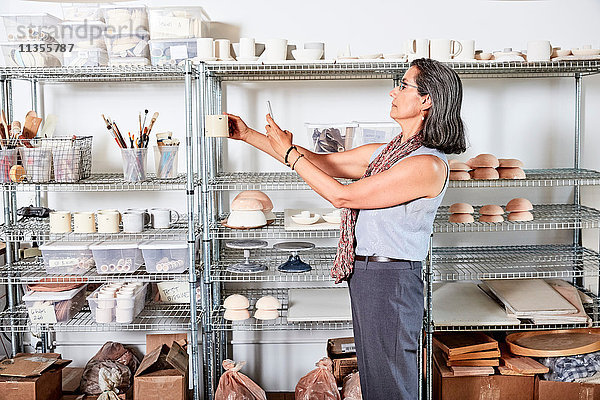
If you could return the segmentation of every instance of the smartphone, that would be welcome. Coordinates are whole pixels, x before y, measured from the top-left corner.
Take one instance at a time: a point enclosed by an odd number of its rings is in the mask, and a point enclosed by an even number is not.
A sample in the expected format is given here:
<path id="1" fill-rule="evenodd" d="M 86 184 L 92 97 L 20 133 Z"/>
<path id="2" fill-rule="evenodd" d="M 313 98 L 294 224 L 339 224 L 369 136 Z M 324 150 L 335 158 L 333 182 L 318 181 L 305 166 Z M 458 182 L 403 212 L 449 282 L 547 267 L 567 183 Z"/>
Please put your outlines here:
<path id="1" fill-rule="evenodd" d="M 271 116 L 271 117 L 274 121 L 274 118 L 272 110 L 270 101 L 267 101 L 267 104 L 268 112 Z"/>

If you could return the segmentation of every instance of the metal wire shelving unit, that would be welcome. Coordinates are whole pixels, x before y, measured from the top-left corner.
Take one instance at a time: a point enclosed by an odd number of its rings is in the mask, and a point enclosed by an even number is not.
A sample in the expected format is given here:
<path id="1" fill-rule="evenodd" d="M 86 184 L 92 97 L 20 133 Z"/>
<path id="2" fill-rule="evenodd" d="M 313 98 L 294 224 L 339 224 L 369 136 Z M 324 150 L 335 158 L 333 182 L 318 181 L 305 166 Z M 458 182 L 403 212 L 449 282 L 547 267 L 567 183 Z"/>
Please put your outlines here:
<path id="1" fill-rule="evenodd" d="M 55 332 L 190 331 L 190 376 L 195 400 L 200 400 L 201 358 L 199 334 L 204 314 L 201 303 L 196 300 L 196 286 L 198 270 L 203 263 L 196 263 L 196 241 L 202 231 L 196 206 L 198 199 L 196 188 L 200 183 L 196 169 L 199 160 L 197 156 L 198 138 L 193 131 L 198 129 L 193 110 L 198 95 L 196 82 L 197 74 L 191 61 L 182 66 L 153 67 L 147 66 L 35 68 L 0 68 L 0 91 L 3 109 L 9 121 L 13 119 L 13 82 L 18 81 L 30 82 L 31 92 L 31 109 L 41 115 L 43 107 L 42 84 L 52 84 L 84 82 L 121 85 L 125 84 L 138 85 L 146 83 L 178 85 L 184 98 L 185 145 L 186 170 L 173 179 L 158 179 L 151 173 L 146 181 L 135 183 L 125 182 L 121 173 L 93 173 L 89 178 L 73 183 L 18 183 L 0 184 L 3 196 L 5 224 L 0 227 L 0 236 L 7 244 L 7 264 L 0 269 L 0 283 L 7 285 L 8 310 L 0 314 L 0 330 L 9 332 L 11 339 L 11 354 L 22 352 L 21 340 L 22 334 L 31 331 L 38 332 L 43 351 L 52 350 L 54 343 L 53 336 Z M 20 260 L 17 249 L 20 242 L 43 242 L 47 240 L 179 240 L 187 242 L 189 264 L 194 266 L 185 274 L 147 274 L 143 268 L 131 274 L 114 274 L 104 275 L 91 271 L 82 276 L 89 283 L 102 283 L 110 281 L 131 281 L 152 282 L 165 281 L 190 283 L 190 304 L 148 304 L 139 316 L 130 324 L 97 324 L 88 309 L 84 309 L 67 322 L 47 325 L 32 325 L 29 321 L 26 308 L 21 303 L 17 285 L 31 283 L 47 276 L 40 260 Z M 180 215 L 180 221 L 169 229 L 149 229 L 139 234 L 116 233 L 112 234 L 81 234 L 77 233 L 61 234 L 50 234 L 47 220 L 29 219 L 19 219 L 17 215 L 17 193 L 26 192 L 35 193 L 35 206 L 43 206 L 42 194 L 46 192 L 121 192 L 126 191 L 147 192 L 178 191 L 185 196 L 186 214 Z M 50 275 L 55 282 L 67 281 L 68 277 Z"/>
<path id="2" fill-rule="evenodd" d="M 580 160 L 581 136 L 581 91 L 582 77 L 600 73 L 600 60 L 548 62 L 460 62 L 448 64 L 463 78 L 575 78 L 575 161 L 572 168 L 526 169 L 527 178 L 522 180 L 484 180 L 450 181 L 449 188 L 524 188 L 575 187 L 573 204 L 555 205 L 534 205 L 534 221 L 519 222 L 455 224 L 448 222 L 448 207 L 440 209 L 434 225 L 434 234 L 472 232 L 501 232 L 569 229 L 574 231 L 573 243 L 568 245 L 553 245 L 435 248 L 431 245 L 428 258 L 424 265 L 425 299 L 424 337 L 425 361 L 421 398 L 432 400 L 432 335 L 434 331 L 459 330 L 511 329 L 511 327 L 436 327 L 432 318 L 432 283 L 459 280 L 542 278 L 565 278 L 577 280 L 600 275 L 598 253 L 581 246 L 581 229 L 600 228 L 600 211 L 581 205 L 579 187 L 587 185 L 600 185 L 600 172 L 582 169 Z M 263 274 L 249 275 L 233 274 L 225 270 L 228 264 L 241 261 L 243 257 L 221 245 L 222 239 L 313 239 L 338 237 L 338 231 L 286 231 L 280 213 L 273 225 L 253 230 L 235 230 L 224 227 L 220 222 L 225 216 L 221 192 L 248 190 L 307 190 L 311 189 L 295 174 L 290 172 L 226 172 L 223 167 L 222 140 L 209 138 L 201 141 L 199 152 L 207 163 L 197 172 L 201 178 L 203 225 L 209 228 L 203 231 L 203 282 L 209 288 L 205 291 L 206 315 L 210 316 L 204 340 L 212 345 L 204 353 L 212 362 L 209 380 L 215 384 L 220 374 L 220 362 L 227 353 L 227 333 L 232 331 L 299 330 L 320 329 L 314 325 L 301 326 L 287 321 L 285 304 L 279 319 L 271 322 L 246 321 L 232 322 L 223 319 L 222 298 L 227 294 L 222 290 L 224 285 L 244 282 L 277 284 L 284 283 L 320 282 L 331 285 L 326 264 L 333 259 L 334 248 L 315 248 L 314 272 L 294 276 L 275 272 L 276 265 L 286 257 L 271 250 L 253 250 L 253 258 L 266 262 L 270 270 Z M 350 62 L 319 62 L 309 63 L 287 62 L 268 64 L 212 63 L 200 64 L 198 87 L 201 94 L 197 112 L 203 129 L 203 115 L 220 113 L 224 81 L 289 81 L 375 79 L 390 79 L 396 84 L 410 64 L 384 60 L 358 60 Z M 594 303 L 588 307 L 595 325 L 600 326 L 596 309 L 598 301 L 594 298 Z M 524 321 L 518 329 L 547 329 L 559 327 L 534 325 Z M 272 289 L 271 293 L 285 301 L 285 289 Z M 251 299 L 268 291 L 262 289 L 249 295 Z M 343 328 L 334 321 L 328 328 Z M 212 393 L 207 391 L 207 399 L 212 399 Z M 301 257 L 310 257 L 308 252 Z"/>

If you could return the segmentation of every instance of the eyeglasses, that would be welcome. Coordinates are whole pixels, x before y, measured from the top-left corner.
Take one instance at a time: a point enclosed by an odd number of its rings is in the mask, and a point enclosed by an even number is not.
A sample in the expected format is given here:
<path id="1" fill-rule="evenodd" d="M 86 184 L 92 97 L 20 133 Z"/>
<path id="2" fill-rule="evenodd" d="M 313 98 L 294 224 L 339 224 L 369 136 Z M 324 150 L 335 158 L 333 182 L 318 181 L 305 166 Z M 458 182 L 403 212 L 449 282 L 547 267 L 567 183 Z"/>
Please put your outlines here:
<path id="1" fill-rule="evenodd" d="M 398 86 L 400 91 L 404 90 L 407 87 L 411 87 L 417 89 L 419 89 L 418 86 L 410 84 L 403 80 L 401 80 L 399 86 Z"/>

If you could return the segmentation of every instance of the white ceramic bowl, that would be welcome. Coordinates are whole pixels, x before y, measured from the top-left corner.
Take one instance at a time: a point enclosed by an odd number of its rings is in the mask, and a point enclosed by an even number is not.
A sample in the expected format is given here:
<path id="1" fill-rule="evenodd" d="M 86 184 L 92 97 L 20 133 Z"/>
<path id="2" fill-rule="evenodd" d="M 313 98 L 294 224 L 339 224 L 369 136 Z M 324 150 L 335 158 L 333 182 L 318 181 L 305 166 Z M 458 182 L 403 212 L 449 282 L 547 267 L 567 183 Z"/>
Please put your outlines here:
<path id="1" fill-rule="evenodd" d="M 310 225 L 315 223 L 321 218 L 320 214 L 310 214 L 310 216 L 309 217 L 305 217 L 300 214 L 295 214 L 297 215 L 292 215 L 291 218 L 295 223 L 302 225 Z"/>
<path id="2" fill-rule="evenodd" d="M 233 210 L 230 214 L 227 220 L 227 226 L 235 228 L 253 228 L 265 226 L 267 222 L 264 212 L 262 210 L 246 211 L 237 211 Z"/>
<path id="3" fill-rule="evenodd" d="M 576 56 L 587 56 L 600 55 L 600 49 L 589 49 L 583 48 L 585 49 L 573 48 L 575 49 L 571 49 L 572 54 Z"/>
<path id="4" fill-rule="evenodd" d="M 319 49 L 295 49 L 297 50 L 292 50 L 292 54 L 295 60 L 300 61 L 312 61 L 319 60 L 323 55 L 323 50 Z"/>
<path id="5" fill-rule="evenodd" d="M 327 222 L 333 224 L 340 224 L 341 222 L 341 217 L 340 213 L 336 212 L 332 212 L 332 213 L 325 214 L 323 215 L 323 219 Z"/>
<path id="6" fill-rule="evenodd" d="M 271 320 L 275 319 L 279 317 L 279 313 L 278 310 L 269 310 L 259 309 L 255 311 L 254 318 L 260 320 Z"/>

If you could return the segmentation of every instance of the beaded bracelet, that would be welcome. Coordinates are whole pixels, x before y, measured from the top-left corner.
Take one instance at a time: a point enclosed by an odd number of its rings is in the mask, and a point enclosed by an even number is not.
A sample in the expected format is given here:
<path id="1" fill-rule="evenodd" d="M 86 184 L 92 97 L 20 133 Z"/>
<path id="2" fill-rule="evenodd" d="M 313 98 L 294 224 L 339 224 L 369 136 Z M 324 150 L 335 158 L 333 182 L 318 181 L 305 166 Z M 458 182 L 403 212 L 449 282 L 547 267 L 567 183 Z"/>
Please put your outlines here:
<path id="1" fill-rule="evenodd" d="M 294 170 L 296 164 L 299 160 L 300 159 L 305 156 L 303 155 L 305 154 L 300 153 L 300 155 L 296 160 L 291 167 L 292 170 Z"/>
<path id="2" fill-rule="evenodd" d="M 284 159 L 284 161 L 285 165 L 290 166 L 289 161 L 288 163 L 288 158 L 291 151 L 295 149 L 297 150 L 297 147 L 293 145 L 286 151 L 286 153 Z"/>

